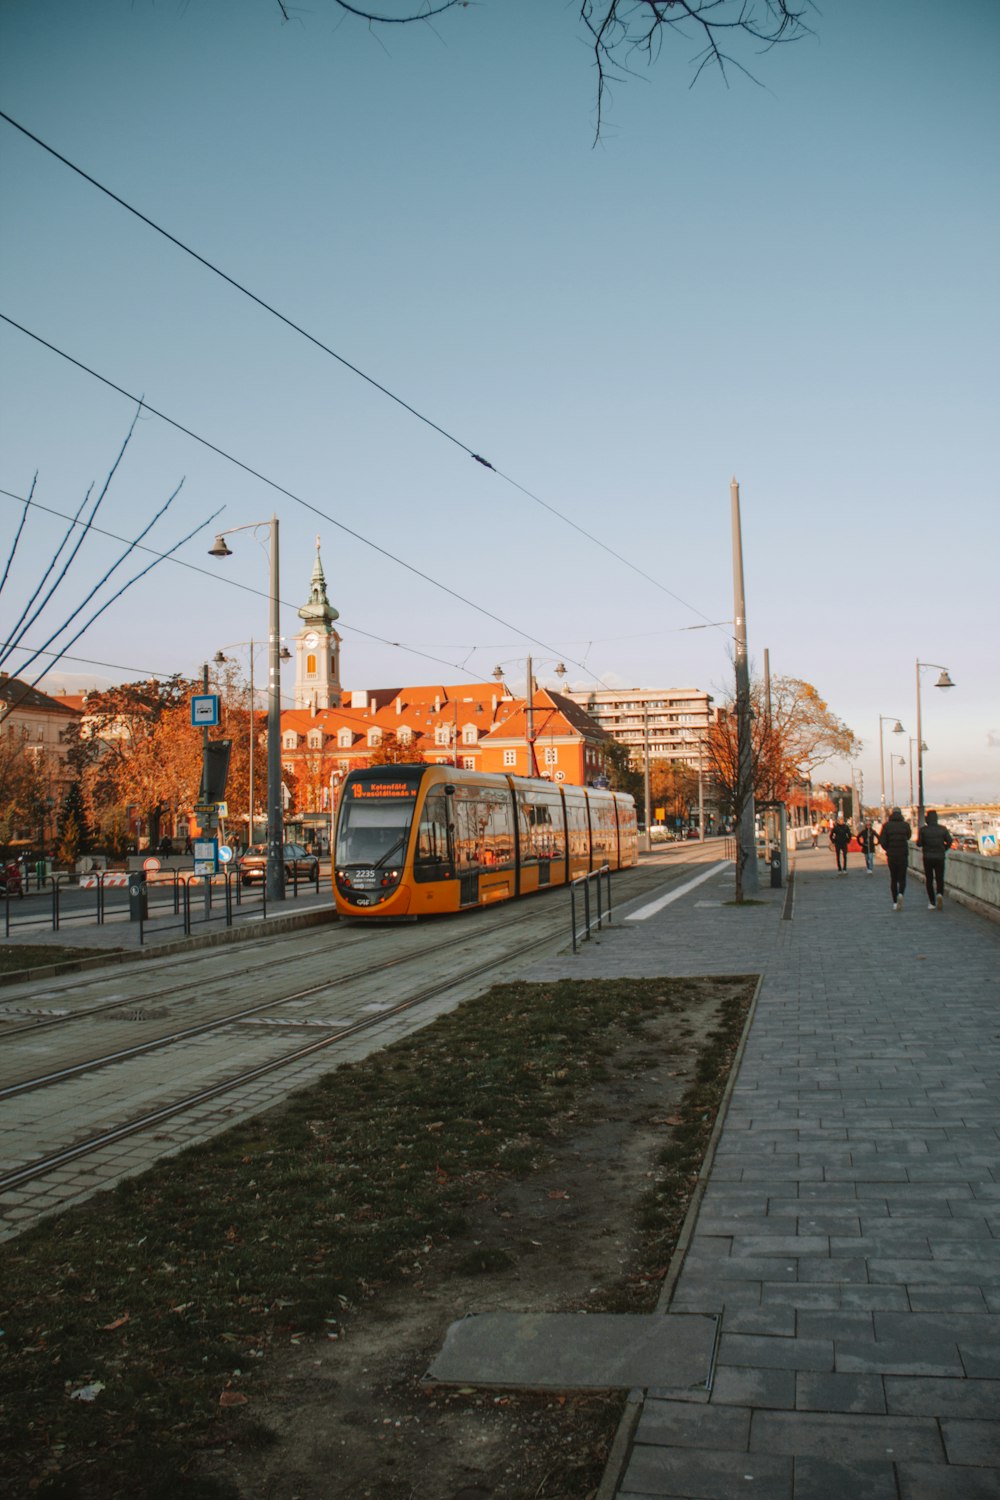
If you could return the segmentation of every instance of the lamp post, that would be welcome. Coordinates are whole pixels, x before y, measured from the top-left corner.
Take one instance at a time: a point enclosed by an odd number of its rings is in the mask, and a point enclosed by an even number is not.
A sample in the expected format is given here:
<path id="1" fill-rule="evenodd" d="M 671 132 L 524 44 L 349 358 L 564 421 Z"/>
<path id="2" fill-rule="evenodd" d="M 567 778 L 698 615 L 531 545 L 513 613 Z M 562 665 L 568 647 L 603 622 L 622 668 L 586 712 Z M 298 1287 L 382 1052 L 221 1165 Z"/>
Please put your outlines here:
<path id="1" fill-rule="evenodd" d="M 885 797 L 884 750 L 882 725 L 896 717 L 892 715 L 879 715 L 879 724 L 880 768 L 880 803 L 883 822 L 885 819 L 886 801 Z M 905 732 L 900 721 L 896 718 L 893 730 L 893 734 L 901 734 Z"/>
<path id="2" fill-rule="evenodd" d="M 269 673 L 268 696 L 267 775 L 268 839 L 266 874 L 266 892 L 268 901 L 281 901 L 285 899 L 284 865 L 284 836 L 280 744 L 280 679 L 281 649 L 279 619 L 279 522 L 275 515 L 267 522 L 253 523 L 228 529 L 218 534 L 208 554 L 221 559 L 232 555 L 224 539 L 228 535 L 245 530 L 258 531 L 269 527 Z"/>
<path id="3" fill-rule="evenodd" d="M 250 640 L 228 643 L 217 651 L 213 659 L 214 664 L 219 668 L 232 660 L 223 653 L 238 647 L 245 647 L 249 649 L 249 705 L 248 768 L 248 816 L 247 821 L 248 847 L 254 844 L 253 831 L 255 796 L 255 751 L 256 737 L 254 673 L 255 669 L 255 652 L 262 643 L 251 638 Z M 286 646 L 282 646 L 279 654 L 282 662 L 291 660 L 291 655 Z"/>
<path id="4" fill-rule="evenodd" d="M 922 662 L 918 659 L 916 663 L 917 759 L 918 774 L 917 779 L 917 823 L 918 829 L 923 825 L 924 819 L 923 750 L 921 700 L 921 671 L 929 667 L 939 671 L 940 675 L 934 686 L 941 689 L 947 689 L 955 686 L 946 668 L 934 663 Z"/>
<path id="5" fill-rule="evenodd" d="M 528 656 L 526 660 L 525 711 L 527 758 L 527 775 L 531 777 L 538 776 L 534 748 L 534 725 L 533 706 L 534 682 L 532 657 Z M 496 664 L 492 675 L 499 683 L 504 680 L 503 666 L 510 663 Z M 567 670 L 563 662 L 559 660 L 554 669 L 559 678 L 565 677 Z"/>
<path id="6" fill-rule="evenodd" d="M 910 784 L 909 789 L 911 810 L 915 805 L 914 799 L 913 768 L 915 763 L 914 756 L 914 746 L 917 742 L 915 737 L 909 737 L 908 741 L 910 762 Z M 929 747 L 924 741 L 921 745 L 922 751 L 927 751 Z"/>
<path id="7" fill-rule="evenodd" d="M 891 798 L 893 806 L 895 806 L 894 775 L 894 767 L 897 762 L 902 766 L 906 764 L 905 758 L 901 755 L 890 753 L 890 770 Z"/>

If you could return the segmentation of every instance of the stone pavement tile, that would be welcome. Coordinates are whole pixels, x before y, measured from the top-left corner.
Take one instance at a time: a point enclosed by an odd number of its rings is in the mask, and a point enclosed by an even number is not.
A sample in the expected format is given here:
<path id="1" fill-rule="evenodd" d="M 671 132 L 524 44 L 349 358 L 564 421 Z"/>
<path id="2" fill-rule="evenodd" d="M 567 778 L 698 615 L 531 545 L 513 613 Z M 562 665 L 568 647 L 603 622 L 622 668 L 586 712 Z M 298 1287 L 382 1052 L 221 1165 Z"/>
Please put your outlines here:
<path id="1" fill-rule="evenodd" d="M 830 1237 L 830 1256 L 837 1257 L 862 1255 L 872 1258 L 905 1254 L 908 1259 L 932 1259 L 932 1251 L 927 1237 L 916 1233 L 913 1228 L 907 1229 L 906 1224 L 885 1220 L 883 1229 L 858 1236 L 852 1236 L 835 1234 Z"/>
<path id="2" fill-rule="evenodd" d="M 747 1281 L 751 1282 L 770 1281 L 792 1281 L 796 1279 L 797 1268 L 795 1260 L 786 1257 L 738 1256 L 719 1257 L 695 1240 L 685 1259 L 684 1272 L 704 1276 L 713 1274 L 713 1269 L 718 1268 L 718 1274 L 729 1282 Z"/>
<path id="3" fill-rule="evenodd" d="M 876 1311 L 881 1310 L 905 1311 L 908 1306 L 907 1289 L 899 1286 L 878 1284 L 880 1285 L 869 1285 L 846 1286 L 842 1288 L 841 1306 L 845 1311 L 851 1309 Z"/>
<path id="4" fill-rule="evenodd" d="M 888 1411 L 897 1414 L 929 1415 L 938 1417 L 955 1416 L 971 1419 L 995 1417 L 1000 1411 L 1000 1380 L 981 1380 L 962 1378 L 949 1378 L 886 1376 L 883 1381 Z"/>
<path id="5" fill-rule="evenodd" d="M 671 1310 L 690 1312 L 694 1311 L 721 1312 L 723 1307 L 758 1307 L 761 1301 L 761 1283 L 752 1281 L 729 1281 L 723 1275 L 715 1276 L 709 1274 L 683 1274 L 670 1302 Z"/>
<path id="6" fill-rule="evenodd" d="M 1000 1262 L 971 1257 L 924 1260 L 916 1259 L 874 1258 L 868 1262 L 870 1281 L 907 1284 L 945 1285 L 960 1279 L 963 1284 L 1000 1285 Z"/>
<path id="7" fill-rule="evenodd" d="M 969 1372 L 961 1359 L 956 1341 L 929 1337 L 865 1342 L 846 1340 L 837 1340 L 835 1367 L 838 1373 L 860 1373 L 939 1376 L 959 1376 Z"/>
<path id="8" fill-rule="evenodd" d="M 890 1463 L 841 1460 L 834 1462 L 819 1458 L 795 1457 L 793 1500 L 899 1500 L 894 1466 Z"/>
<path id="9" fill-rule="evenodd" d="M 794 1337 L 796 1333 L 796 1311 L 794 1307 L 775 1303 L 767 1306 L 740 1308 L 726 1308 L 724 1320 L 725 1331 L 729 1333 L 757 1334 L 784 1337 Z"/>
<path id="10" fill-rule="evenodd" d="M 900 1500 L 1000 1500 L 1000 1472 L 994 1470 L 950 1465 L 915 1463 L 902 1463 L 896 1467 Z"/>
<path id="11" fill-rule="evenodd" d="M 874 1375 L 857 1375 L 799 1372 L 796 1376 L 796 1396 L 795 1405 L 797 1410 L 837 1413 L 868 1413 L 885 1414 L 887 1410 L 882 1378 Z"/>
<path id="12" fill-rule="evenodd" d="M 976 1465 L 996 1468 L 1000 1477 L 1000 1418 L 994 1420 L 958 1418 L 946 1418 L 940 1423 L 949 1463 L 960 1465 Z"/>
<path id="13" fill-rule="evenodd" d="M 945 1287 L 928 1287 L 909 1285 L 908 1290 L 910 1306 L 914 1312 L 928 1312 L 937 1311 L 959 1313 L 985 1313 L 999 1309 L 990 1309 L 988 1300 L 981 1287 L 973 1285 L 961 1285 Z"/>
<path id="14" fill-rule="evenodd" d="M 793 1463 L 791 1457 L 722 1453 L 717 1454 L 687 1449 L 670 1449 L 644 1446 L 633 1448 L 617 1500 L 736 1500 L 744 1496 L 759 1500 L 793 1500 Z"/>
<path id="15" fill-rule="evenodd" d="M 748 1447 L 750 1424 L 749 1409 L 722 1405 L 695 1405 L 679 1401 L 646 1398 L 635 1434 L 635 1443 L 676 1447 L 687 1447 L 723 1451 L 728 1450 L 745 1452 Z"/>
<path id="16" fill-rule="evenodd" d="M 810 1192 L 799 1197 L 784 1198 L 772 1196 L 767 1205 L 769 1217 L 793 1217 L 797 1219 L 822 1216 L 829 1219 L 843 1219 L 848 1222 L 857 1219 L 862 1211 L 862 1205 L 853 1194 L 845 1197 L 839 1188 L 824 1195 Z M 877 1206 L 869 1200 L 864 1206 L 864 1211 L 869 1214 L 878 1213 Z M 883 1206 L 883 1214 L 888 1217 L 888 1208 Z"/>
<path id="17" fill-rule="evenodd" d="M 895 1417 L 876 1414 L 853 1414 L 756 1411 L 751 1418 L 750 1451 L 818 1457 L 836 1461 L 848 1451 L 853 1459 L 893 1463 L 909 1460 L 943 1461 L 941 1438 L 936 1420 L 922 1417 Z"/>
<path id="18" fill-rule="evenodd" d="M 738 1405 L 762 1409 L 792 1409 L 795 1404 L 795 1372 L 787 1369 L 762 1369 L 750 1367 L 720 1365 L 716 1367 L 711 1398 L 713 1403 Z"/>
<path id="19" fill-rule="evenodd" d="M 732 1255 L 742 1257 L 757 1255 L 764 1256 L 781 1256 L 829 1255 L 830 1239 L 826 1235 L 787 1234 L 773 1233 L 768 1235 L 746 1230 L 733 1237 Z"/>
<path id="20" fill-rule="evenodd" d="M 721 1364 L 797 1370 L 830 1371 L 834 1370 L 834 1345 L 830 1339 L 786 1338 L 723 1333 L 720 1340 L 718 1359 Z"/>
<path id="21" fill-rule="evenodd" d="M 901 1314 L 890 1311 L 878 1311 L 874 1318 L 876 1337 L 880 1339 L 908 1339 L 925 1336 L 955 1338 L 960 1344 L 967 1339 L 975 1343 L 984 1342 L 1000 1349 L 1000 1318 L 992 1314 L 956 1313 L 945 1311 L 914 1311 L 908 1314 Z"/>
<path id="22" fill-rule="evenodd" d="M 861 1309 L 841 1310 L 799 1309 L 796 1331 L 799 1337 L 810 1338 L 865 1340 L 875 1338 L 874 1318 L 871 1311 Z"/>
<path id="23" fill-rule="evenodd" d="M 970 1339 L 963 1338 L 960 1342 L 959 1349 L 965 1374 L 971 1378 L 1000 1379 L 1000 1351 L 995 1342 L 988 1344 L 977 1344 Z"/>
<path id="24" fill-rule="evenodd" d="M 863 1257 L 823 1258 L 819 1257 L 803 1258 L 799 1263 L 799 1280 L 806 1283 L 867 1284 L 869 1280 L 868 1263 Z"/>

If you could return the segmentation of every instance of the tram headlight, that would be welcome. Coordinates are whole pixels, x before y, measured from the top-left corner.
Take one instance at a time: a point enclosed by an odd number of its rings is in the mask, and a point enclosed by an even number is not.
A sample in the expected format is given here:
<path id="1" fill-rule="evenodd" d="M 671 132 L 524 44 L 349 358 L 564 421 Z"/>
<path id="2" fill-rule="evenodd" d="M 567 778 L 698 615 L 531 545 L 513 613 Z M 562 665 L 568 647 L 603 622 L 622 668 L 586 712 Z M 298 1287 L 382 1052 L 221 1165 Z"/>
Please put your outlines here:
<path id="1" fill-rule="evenodd" d="M 383 888 L 396 885 L 400 877 L 400 870 L 389 870 L 383 873 L 381 880 L 381 885 Z"/>
<path id="2" fill-rule="evenodd" d="M 346 871 L 338 869 L 336 875 L 337 883 L 342 886 L 347 888 L 351 888 L 351 881 L 349 876 Z"/>

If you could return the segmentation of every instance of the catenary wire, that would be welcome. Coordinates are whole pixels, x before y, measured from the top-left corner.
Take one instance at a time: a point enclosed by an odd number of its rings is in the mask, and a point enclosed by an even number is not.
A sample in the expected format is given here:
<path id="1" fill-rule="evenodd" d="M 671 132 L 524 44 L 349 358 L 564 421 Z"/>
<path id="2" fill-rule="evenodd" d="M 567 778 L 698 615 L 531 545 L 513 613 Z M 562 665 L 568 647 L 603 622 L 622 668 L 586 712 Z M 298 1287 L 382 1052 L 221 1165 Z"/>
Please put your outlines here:
<path id="1" fill-rule="evenodd" d="M 517 627 L 393 554 L 243 461 L 109 379 L 1 311 L 0 319 L 108 387 L 261 482 L 400 566 L 470 608 L 516 633 Z M 556 648 L 523 631 L 523 638 L 554 654 Z M 583 663 L 573 661 L 575 665 L 586 671 Z"/>
<path id="2" fill-rule="evenodd" d="M 542 507 L 658 589 L 711 625 L 708 616 L 590 532 L 490 462 L 464 442 L 428 417 L 205 257 L 143 213 L 1 109 L 0 118 L 85 181 L 243 295 L 401 407 L 535 503 Z"/>

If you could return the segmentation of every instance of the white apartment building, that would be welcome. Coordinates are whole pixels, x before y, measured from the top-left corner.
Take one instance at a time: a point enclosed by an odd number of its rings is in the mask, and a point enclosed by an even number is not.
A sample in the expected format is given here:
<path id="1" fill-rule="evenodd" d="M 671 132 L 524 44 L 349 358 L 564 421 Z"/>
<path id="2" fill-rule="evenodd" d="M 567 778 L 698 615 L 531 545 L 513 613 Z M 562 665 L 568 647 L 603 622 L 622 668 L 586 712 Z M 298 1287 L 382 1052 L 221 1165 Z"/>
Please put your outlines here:
<path id="1" fill-rule="evenodd" d="M 644 763 L 644 748 L 647 741 L 650 760 L 684 761 L 693 768 L 704 762 L 704 741 L 714 716 L 711 695 L 699 689 L 654 689 L 632 688 L 616 690 L 564 691 L 564 695 L 583 707 L 600 726 L 615 739 L 629 748 L 633 764 L 638 768 Z"/>

